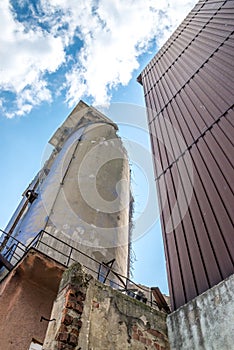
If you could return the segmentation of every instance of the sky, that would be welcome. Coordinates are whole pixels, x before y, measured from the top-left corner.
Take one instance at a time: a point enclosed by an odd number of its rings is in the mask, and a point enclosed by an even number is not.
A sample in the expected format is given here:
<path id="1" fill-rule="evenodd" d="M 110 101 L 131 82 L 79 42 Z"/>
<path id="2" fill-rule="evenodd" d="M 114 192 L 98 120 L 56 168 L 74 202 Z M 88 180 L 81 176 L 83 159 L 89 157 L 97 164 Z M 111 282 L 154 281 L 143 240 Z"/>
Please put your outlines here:
<path id="1" fill-rule="evenodd" d="M 120 133 L 126 143 L 132 168 L 132 185 L 135 201 L 135 226 L 133 234 L 134 241 L 132 250 L 133 268 L 133 281 L 151 286 L 159 286 L 164 293 L 168 293 L 162 239 L 157 207 L 144 100 L 142 86 L 136 82 L 136 78 L 197 2 L 193 0 L 67 0 L 5 0 L 0 2 L 0 160 L 1 164 L 0 179 L 1 202 L 0 207 L 0 228 L 4 229 L 20 200 L 25 189 L 42 166 L 47 148 L 47 143 L 51 136 L 80 100 L 104 110 L 119 125 Z M 138 147 L 142 148 L 140 152 L 136 152 Z M 147 166 L 143 159 L 147 159 Z"/>

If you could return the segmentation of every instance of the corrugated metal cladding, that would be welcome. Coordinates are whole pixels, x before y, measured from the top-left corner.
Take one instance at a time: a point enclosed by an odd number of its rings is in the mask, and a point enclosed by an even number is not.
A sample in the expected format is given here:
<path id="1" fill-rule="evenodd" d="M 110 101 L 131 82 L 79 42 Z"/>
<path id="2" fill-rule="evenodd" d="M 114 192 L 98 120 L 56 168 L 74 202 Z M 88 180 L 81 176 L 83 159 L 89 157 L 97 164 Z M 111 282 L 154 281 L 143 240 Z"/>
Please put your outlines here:
<path id="1" fill-rule="evenodd" d="M 155 169 L 158 194 L 161 207 L 161 217 L 170 291 L 173 309 L 176 309 L 212 286 L 234 273 L 233 258 L 234 254 L 233 215 L 234 202 L 233 191 L 233 162 L 234 158 L 233 145 L 234 113 L 233 105 L 234 79 L 234 1 L 201 0 L 197 4 L 163 47 L 147 66 L 138 78 L 144 88 L 146 104 L 149 109 L 148 114 L 150 132 L 155 163 Z"/>

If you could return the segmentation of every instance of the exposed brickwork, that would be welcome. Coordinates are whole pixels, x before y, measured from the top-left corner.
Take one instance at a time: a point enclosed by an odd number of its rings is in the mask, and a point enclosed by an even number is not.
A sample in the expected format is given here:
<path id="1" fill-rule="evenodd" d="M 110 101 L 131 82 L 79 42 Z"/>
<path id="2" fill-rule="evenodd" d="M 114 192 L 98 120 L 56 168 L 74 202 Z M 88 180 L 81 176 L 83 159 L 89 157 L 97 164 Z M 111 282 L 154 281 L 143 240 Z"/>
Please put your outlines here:
<path id="1" fill-rule="evenodd" d="M 150 329 L 139 329 L 138 325 L 133 325 L 131 330 L 132 332 L 131 336 L 131 340 L 132 342 L 136 341 L 145 344 L 145 350 L 154 348 L 158 350 L 165 350 L 169 348 L 168 344 L 168 340 L 166 336 L 157 330 L 149 328 Z"/>
<path id="2" fill-rule="evenodd" d="M 90 275 L 84 273 L 81 267 L 77 263 L 65 272 L 60 285 L 59 293 L 55 301 L 51 317 L 57 321 L 54 324 L 50 323 L 46 338 L 43 345 L 44 350 L 61 350 L 65 349 L 70 350 L 86 349 L 105 350 L 169 350 L 167 335 L 166 320 L 166 314 L 157 310 L 154 310 L 144 304 L 94 280 Z"/>
<path id="3" fill-rule="evenodd" d="M 67 325 L 68 325 L 72 324 L 73 320 L 73 317 L 67 314 L 65 314 L 64 316 L 63 314 L 62 323 L 62 324 Z"/>
<path id="4" fill-rule="evenodd" d="M 73 286 L 69 286 L 63 291 L 65 294 L 65 306 L 62 312 L 63 314 L 58 332 L 56 336 L 56 339 L 58 343 L 58 349 L 68 349 L 72 350 L 75 349 L 78 343 L 79 331 L 82 325 L 81 316 L 82 315 L 85 298 L 85 293 L 81 291 Z"/>
<path id="5" fill-rule="evenodd" d="M 154 329 L 148 329 L 147 332 L 151 334 L 157 338 L 162 339 L 164 339 L 164 335 L 158 331 Z"/>

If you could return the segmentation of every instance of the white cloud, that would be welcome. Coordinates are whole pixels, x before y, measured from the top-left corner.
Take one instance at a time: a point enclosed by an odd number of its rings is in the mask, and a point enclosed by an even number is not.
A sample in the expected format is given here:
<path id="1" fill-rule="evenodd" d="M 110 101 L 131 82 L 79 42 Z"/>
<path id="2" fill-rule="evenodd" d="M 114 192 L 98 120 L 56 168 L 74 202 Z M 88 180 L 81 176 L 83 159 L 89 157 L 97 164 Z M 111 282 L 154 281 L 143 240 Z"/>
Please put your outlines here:
<path id="1" fill-rule="evenodd" d="M 131 78 L 134 70 L 139 67 L 138 58 L 153 43 L 158 45 L 162 44 L 195 4 L 194 0 L 161 1 L 147 0 L 79 0 L 41 0 L 38 4 L 37 11 L 34 11 L 33 16 L 28 22 L 18 21 L 9 5 L 9 0 L 0 3 L 1 18 L 0 23 L 0 88 L 14 92 L 16 96 L 17 109 L 15 113 L 19 115 L 29 112 L 33 106 L 52 99 L 52 92 L 48 86 L 49 74 L 57 71 L 62 64 L 67 64 L 67 71 L 65 75 L 66 101 L 73 106 L 80 98 L 91 96 L 96 104 L 104 104 L 109 102 L 111 97 L 110 90 L 120 84 L 127 85 Z M 82 48 L 69 50 L 74 41 L 77 36 L 83 43 Z"/>
<path id="2" fill-rule="evenodd" d="M 43 101 L 51 101 L 51 94 L 47 87 L 47 83 L 43 75 L 47 72 L 55 72 L 65 59 L 64 49 L 61 38 L 57 38 L 38 27 L 26 30 L 25 26 L 14 18 L 12 10 L 9 1 L 0 2 L 0 11 L 1 15 L 0 24 L 0 90 L 11 91 L 16 95 L 15 101 L 16 107 L 15 112 L 7 113 L 8 118 L 15 115 L 22 115 L 29 112 L 34 105 L 38 105 Z"/>

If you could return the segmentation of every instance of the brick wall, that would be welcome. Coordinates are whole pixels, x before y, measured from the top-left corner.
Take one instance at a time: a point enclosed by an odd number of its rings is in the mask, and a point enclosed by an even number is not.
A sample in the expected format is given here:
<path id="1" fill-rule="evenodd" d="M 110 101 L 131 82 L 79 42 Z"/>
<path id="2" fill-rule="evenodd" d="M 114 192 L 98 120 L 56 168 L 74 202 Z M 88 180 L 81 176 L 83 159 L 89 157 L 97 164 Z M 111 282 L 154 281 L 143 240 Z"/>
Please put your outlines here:
<path id="1" fill-rule="evenodd" d="M 132 343 L 136 344 L 137 347 L 138 342 L 140 342 L 145 345 L 145 349 L 152 349 L 163 350 L 168 349 L 167 344 L 167 338 L 164 334 L 159 331 L 155 329 L 151 328 L 144 330 L 136 324 L 136 325 L 133 326 L 131 330 L 132 334 Z"/>
<path id="2" fill-rule="evenodd" d="M 64 276 L 61 283 L 58 295 L 55 301 L 51 318 L 56 320 L 50 323 L 47 332 L 43 347 L 44 350 L 87 350 L 92 349 L 99 350 L 124 350 L 128 349 L 145 350 L 164 350 L 169 349 L 167 336 L 166 319 L 166 314 L 153 309 L 137 300 L 131 298 L 109 287 L 102 284 L 83 272 L 80 264 L 75 264 L 65 272 Z"/>
<path id="3" fill-rule="evenodd" d="M 71 350 L 75 349 L 78 344 L 79 331 L 80 331 L 82 324 L 81 318 L 83 310 L 83 305 L 85 298 L 85 294 L 76 287 L 68 286 L 65 291 L 62 292 L 66 294 L 66 298 L 64 308 L 62 311 L 62 317 L 60 326 L 55 337 L 57 342 L 57 349 L 60 350 L 66 349 Z"/>

